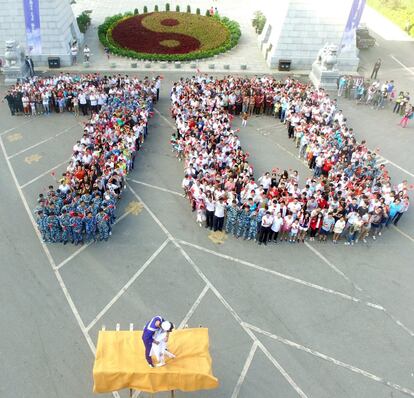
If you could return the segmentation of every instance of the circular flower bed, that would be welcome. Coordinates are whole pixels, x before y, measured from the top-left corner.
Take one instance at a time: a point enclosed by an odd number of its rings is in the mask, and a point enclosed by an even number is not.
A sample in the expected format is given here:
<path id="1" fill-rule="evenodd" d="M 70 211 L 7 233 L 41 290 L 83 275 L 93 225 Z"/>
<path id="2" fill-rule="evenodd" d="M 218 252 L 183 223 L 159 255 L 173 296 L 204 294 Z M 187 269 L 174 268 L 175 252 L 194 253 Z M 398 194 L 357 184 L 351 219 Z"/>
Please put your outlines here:
<path id="1" fill-rule="evenodd" d="M 187 13 L 165 11 L 135 15 L 128 13 L 123 15 L 119 14 L 109 18 L 99 27 L 99 37 L 102 44 L 115 54 L 142 59 L 174 61 L 198 59 L 209 57 L 228 50 L 236 45 L 241 34 L 239 26 L 236 22 L 217 16 L 208 17 Z"/>

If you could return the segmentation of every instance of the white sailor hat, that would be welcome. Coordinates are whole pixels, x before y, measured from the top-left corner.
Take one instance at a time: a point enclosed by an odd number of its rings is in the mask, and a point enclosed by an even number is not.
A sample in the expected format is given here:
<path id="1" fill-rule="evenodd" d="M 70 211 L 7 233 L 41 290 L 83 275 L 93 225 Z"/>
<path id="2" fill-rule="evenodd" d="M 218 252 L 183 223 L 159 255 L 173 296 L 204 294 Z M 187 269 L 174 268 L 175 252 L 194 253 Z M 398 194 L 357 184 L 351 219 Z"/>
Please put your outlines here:
<path id="1" fill-rule="evenodd" d="M 163 330 L 169 332 L 172 326 L 172 324 L 168 321 L 164 321 L 161 323 L 161 327 Z"/>

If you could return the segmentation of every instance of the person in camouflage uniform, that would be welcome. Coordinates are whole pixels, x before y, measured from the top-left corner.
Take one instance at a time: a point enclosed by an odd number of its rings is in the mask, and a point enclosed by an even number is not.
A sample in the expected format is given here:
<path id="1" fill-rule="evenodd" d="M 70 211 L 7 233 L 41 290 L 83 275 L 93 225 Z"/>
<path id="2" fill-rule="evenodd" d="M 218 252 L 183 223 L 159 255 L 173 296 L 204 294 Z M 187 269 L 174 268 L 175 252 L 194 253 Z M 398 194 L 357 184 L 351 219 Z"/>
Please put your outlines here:
<path id="1" fill-rule="evenodd" d="M 257 236 L 258 230 L 258 210 L 256 210 L 250 214 L 250 223 L 249 228 L 248 235 L 247 239 L 255 241 Z"/>
<path id="2" fill-rule="evenodd" d="M 237 208 L 237 204 L 236 200 L 233 200 L 231 205 L 227 205 L 226 208 L 226 220 L 225 229 L 226 233 L 236 235 L 237 218 L 240 211 L 238 207 Z"/>
<path id="3" fill-rule="evenodd" d="M 97 227 L 99 235 L 99 240 L 101 241 L 103 240 L 107 241 L 109 236 L 110 229 L 109 220 L 109 216 L 103 211 L 105 210 L 101 208 L 96 218 Z"/>
<path id="4" fill-rule="evenodd" d="M 238 238 L 242 236 L 245 239 L 247 239 L 249 231 L 250 225 L 250 213 L 249 206 L 245 205 L 242 211 L 240 211 L 237 220 L 237 228 L 236 237 Z"/>
<path id="5" fill-rule="evenodd" d="M 73 238 L 75 245 L 78 245 L 79 243 L 83 243 L 83 238 L 82 234 L 83 228 L 83 223 L 82 219 L 78 213 L 74 212 L 73 216 L 71 217 L 70 221 L 73 237 Z"/>
<path id="6" fill-rule="evenodd" d="M 72 229 L 71 224 L 71 218 L 66 209 L 62 207 L 62 213 L 60 217 L 59 216 L 59 220 L 61 231 L 61 241 L 66 245 L 70 239 L 72 243 L 73 241 Z"/>
<path id="7" fill-rule="evenodd" d="M 88 243 L 93 239 L 93 241 L 96 241 L 96 219 L 91 211 L 89 211 L 86 216 L 83 220 L 85 231 L 85 242 Z"/>
<path id="8" fill-rule="evenodd" d="M 93 214 L 95 217 L 98 213 L 100 208 L 101 208 L 102 204 L 102 199 L 99 193 L 96 193 L 94 198 L 92 200 L 92 205 L 91 205 L 93 210 Z"/>
<path id="9" fill-rule="evenodd" d="M 54 243 L 59 242 L 60 240 L 60 226 L 58 217 L 55 214 L 52 210 L 47 218 L 47 225 L 49 232 L 50 241 Z"/>
<path id="10" fill-rule="evenodd" d="M 47 226 L 47 217 L 43 212 L 43 210 L 38 210 L 37 212 L 37 216 L 36 223 L 38 227 L 38 229 L 42 237 L 43 242 L 48 242 L 49 238 L 49 232 Z"/>

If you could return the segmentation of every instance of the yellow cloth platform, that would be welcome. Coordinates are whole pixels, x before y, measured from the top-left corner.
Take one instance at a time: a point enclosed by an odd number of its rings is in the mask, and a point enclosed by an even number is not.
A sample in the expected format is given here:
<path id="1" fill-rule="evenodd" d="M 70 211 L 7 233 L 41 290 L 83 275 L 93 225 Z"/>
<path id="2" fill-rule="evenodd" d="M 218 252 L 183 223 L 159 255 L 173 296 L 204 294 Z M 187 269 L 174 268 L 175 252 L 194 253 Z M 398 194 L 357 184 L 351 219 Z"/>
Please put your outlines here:
<path id="1" fill-rule="evenodd" d="M 145 350 L 141 337 L 143 331 L 100 331 L 99 334 L 95 361 L 93 370 L 94 384 L 94 393 L 104 393 L 129 388 L 152 393 L 171 390 L 194 391 L 202 389 L 212 389 L 218 387 L 218 379 L 212 375 L 212 362 L 209 352 L 208 328 L 190 328 L 173 331 L 169 336 L 168 349 L 177 356 L 174 360 L 166 358 L 166 365 L 158 368 L 150 368 L 145 359 Z"/>

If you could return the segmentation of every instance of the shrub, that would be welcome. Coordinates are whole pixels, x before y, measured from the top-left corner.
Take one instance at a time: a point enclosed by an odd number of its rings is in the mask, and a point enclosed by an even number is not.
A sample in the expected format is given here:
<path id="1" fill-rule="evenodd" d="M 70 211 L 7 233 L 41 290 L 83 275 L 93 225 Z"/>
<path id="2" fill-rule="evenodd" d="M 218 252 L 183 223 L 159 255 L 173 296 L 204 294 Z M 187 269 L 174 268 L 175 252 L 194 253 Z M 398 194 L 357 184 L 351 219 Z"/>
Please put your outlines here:
<path id="1" fill-rule="evenodd" d="M 168 3 L 165 4 L 165 9 L 166 11 L 170 11 L 170 4 Z"/>
<path id="2" fill-rule="evenodd" d="M 178 4 L 176 7 L 176 12 L 180 12 L 180 7 Z"/>
<path id="3" fill-rule="evenodd" d="M 266 21 L 266 18 L 262 12 L 258 11 L 257 10 L 254 14 L 254 18 L 252 20 L 252 26 L 255 28 L 256 32 L 256 33 L 261 34 L 265 25 Z"/>
<path id="4" fill-rule="evenodd" d="M 154 7 L 154 12 L 159 12 L 159 7 L 160 6 L 156 5 Z"/>
<path id="5" fill-rule="evenodd" d="M 199 15 L 200 15 L 201 11 L 200 12 L 200 8 L 197 8 L 196 10 L 196 14 Z"/>
<path id="6" fill-rule="evenodd" d="M 84 11 L 77 17 L 77 22 L 79 29 L 82 33 L 85 33 L 87 29 L 90 25 L 91 21 L 91 17 L 90 17 L 89 13 L 88 13 Z"/>
<path id="7" fill-rule="evenodd" d="M 223 32 L 219 30 L 209 30 L 203 33 L 203 40 L 199 39 L 207 48 L 190 51 L 187 53 L 161 53 L 141 52 L 127 48 L 122 47 L 113 40 L 112 33 L 115 27 L 124 20 L 134 17 L 133 13 L 129 12 L 124 14 L 119 14 L 106 18 L 103 24 L 98 27 L 98 33 L 99 39 L 103 46 L 108 48 L 111 53 L 122 56 L 138 59 L 152 61 L 156 60 L 161 61 L 188 61 L 211 57 L 215 55 L 229 50 L 237 44 L 241 34 L 240 27 L 238 23 L 227 18 L 222 18 L 217 15 L 210 17 L 225 27 L 227 32 L 227 38 L 224 38 L 225 41 L 215 47 L 207 47 L 214 45 L 214 41 L 221 42 L 217 38 L 223 38 Z M 181 13 L 180 18 L 184 18 L 188 21 L 190 30 L 198 28 L 193 25 L 191 18 L 205 18 L 201 17 L 192 16 L 187 13 Z M 136 16 L 136 18 L 142 18 L 142 16 Z M 156 19 L 152 22 L 157 24 Z M 189 35 L 195 38 L 200 36 L 195 36 Z M 158 13 L 163 15 L 163 12 Z"/>
<path id="8" fill-rule="evenodd" d="M 191 6 L 189 5 L 187 5 L 187 13 L 191 13 Z"/>
<path id="9" fill-rule="evenodd" d="M 134 15 L 138 15 L 139 13 L 139 12 L 138 8 L 135 8 L 134 11 Z"/>
<path id="10" fill-rule="evenodd" d="M 148 13 L 148 7 L 146 6 L 144 6 L 143 11 L 143 13 Z"/>

